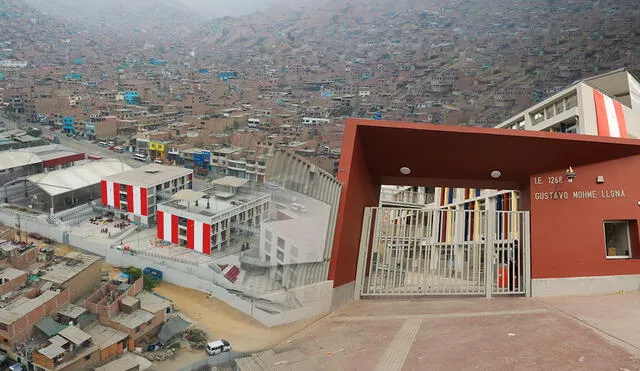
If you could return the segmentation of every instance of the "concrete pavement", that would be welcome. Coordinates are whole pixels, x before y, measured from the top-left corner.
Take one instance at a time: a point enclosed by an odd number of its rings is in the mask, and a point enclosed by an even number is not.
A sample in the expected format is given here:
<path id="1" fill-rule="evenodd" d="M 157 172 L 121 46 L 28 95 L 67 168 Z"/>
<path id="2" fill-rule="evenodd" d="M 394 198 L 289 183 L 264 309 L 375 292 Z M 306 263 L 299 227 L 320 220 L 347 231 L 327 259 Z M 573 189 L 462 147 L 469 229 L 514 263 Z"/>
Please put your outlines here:
<path id="1" fill-rule="evenodd" d="M 317 365 L 316 370 L 575 370 L 640 370 L 640 335 L 635 324 L 640 302 L 640 292 L 623 295 L 555 298 L 542 300 L 530 298 L 480 298 L 401 300 L 365 300 L 352 303 L 328 316 L 284 342 L 274 350 L 278 353 L 297 348 Z"/>

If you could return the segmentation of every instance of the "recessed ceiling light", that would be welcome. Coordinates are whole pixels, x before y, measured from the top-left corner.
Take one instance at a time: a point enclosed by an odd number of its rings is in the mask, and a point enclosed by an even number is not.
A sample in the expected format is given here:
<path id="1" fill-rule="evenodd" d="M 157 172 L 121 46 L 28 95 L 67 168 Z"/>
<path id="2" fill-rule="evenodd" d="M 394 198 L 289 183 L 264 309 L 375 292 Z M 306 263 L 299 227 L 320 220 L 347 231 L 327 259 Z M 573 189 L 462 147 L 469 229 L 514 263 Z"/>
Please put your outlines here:
<path id="1" fill-rule="evenodd" d="M 401 174 L 405 175 L 409 175 L 411 173 L 411 169 L 407 167 L 401 167 L 400 170 Z"/>
<path id="2" fill-rule="evenodd" d="M 495 170 L 490 173 L 490 174 L 492 178 L 496 179 L 500 177 L 501 176 L 501 172 L 499 170 Z"/>

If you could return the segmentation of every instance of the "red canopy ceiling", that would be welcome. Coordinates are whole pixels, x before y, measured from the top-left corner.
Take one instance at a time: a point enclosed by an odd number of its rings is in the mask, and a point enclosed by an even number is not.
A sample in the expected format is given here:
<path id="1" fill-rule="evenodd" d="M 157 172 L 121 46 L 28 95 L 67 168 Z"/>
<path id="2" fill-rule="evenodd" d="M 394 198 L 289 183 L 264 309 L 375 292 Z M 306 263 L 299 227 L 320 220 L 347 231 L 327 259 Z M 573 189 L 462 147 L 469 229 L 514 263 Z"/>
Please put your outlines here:
<path id="1" fill-rule="evenodd" d="M 362 145 L 369 170 L 374 182 L 379 184 L 449 186 L 503 189 L 516 189 L 529 182 L 531 175 L 556 170 L 640 154 L 640 140 L 558 133 L 524 131 L 505 129 L 464 127 L 414 123 L 349 119 L 348 124 L 356 124 L 355 141 Z M 412 170 L 409 176 L 402 175 L 399 170 L 404 165 Z M 497 181 L 490 176 L 493 170 L 499 170 L 502 175 Z M 343 151 L 349 149 L 349 144 L 345 143 Z"/>

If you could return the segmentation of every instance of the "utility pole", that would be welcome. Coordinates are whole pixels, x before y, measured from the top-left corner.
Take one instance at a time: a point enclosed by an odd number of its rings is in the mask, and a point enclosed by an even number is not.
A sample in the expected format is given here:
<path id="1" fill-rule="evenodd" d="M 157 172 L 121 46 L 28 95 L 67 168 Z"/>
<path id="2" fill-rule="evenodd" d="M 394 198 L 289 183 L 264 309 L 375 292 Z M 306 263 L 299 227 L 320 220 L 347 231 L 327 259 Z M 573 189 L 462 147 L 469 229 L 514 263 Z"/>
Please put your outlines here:
<path id="1" fill-rule="evenodd" d="M 19 241 L 22 242 L 21 231 L 20 214 L 17 214 L 17 221 L 18 221 L 17 225 L 18 229 L 18 233 Z"/>

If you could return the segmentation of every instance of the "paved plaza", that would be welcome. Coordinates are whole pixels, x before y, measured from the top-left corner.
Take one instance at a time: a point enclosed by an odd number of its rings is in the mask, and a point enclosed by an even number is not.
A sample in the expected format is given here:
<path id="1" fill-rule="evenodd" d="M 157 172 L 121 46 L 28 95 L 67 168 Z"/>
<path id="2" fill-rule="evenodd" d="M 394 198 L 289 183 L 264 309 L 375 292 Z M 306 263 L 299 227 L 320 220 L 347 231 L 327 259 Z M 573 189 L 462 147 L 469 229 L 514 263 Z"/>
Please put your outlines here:
<path id="1" fill-rule="evenodd" d="M 276 354 L 297 349 L 308 357 L 303 364 L 289 364 L 293 369 L 340 370 L 554 370 L 640 370 L 640 336 L 636 326 L 640 292 L 609 295 L 544 299 L 524 298 L 492 298 L 393 300 L 364 300 L 352 303 L 333 313 L 274 348 Z"/>

